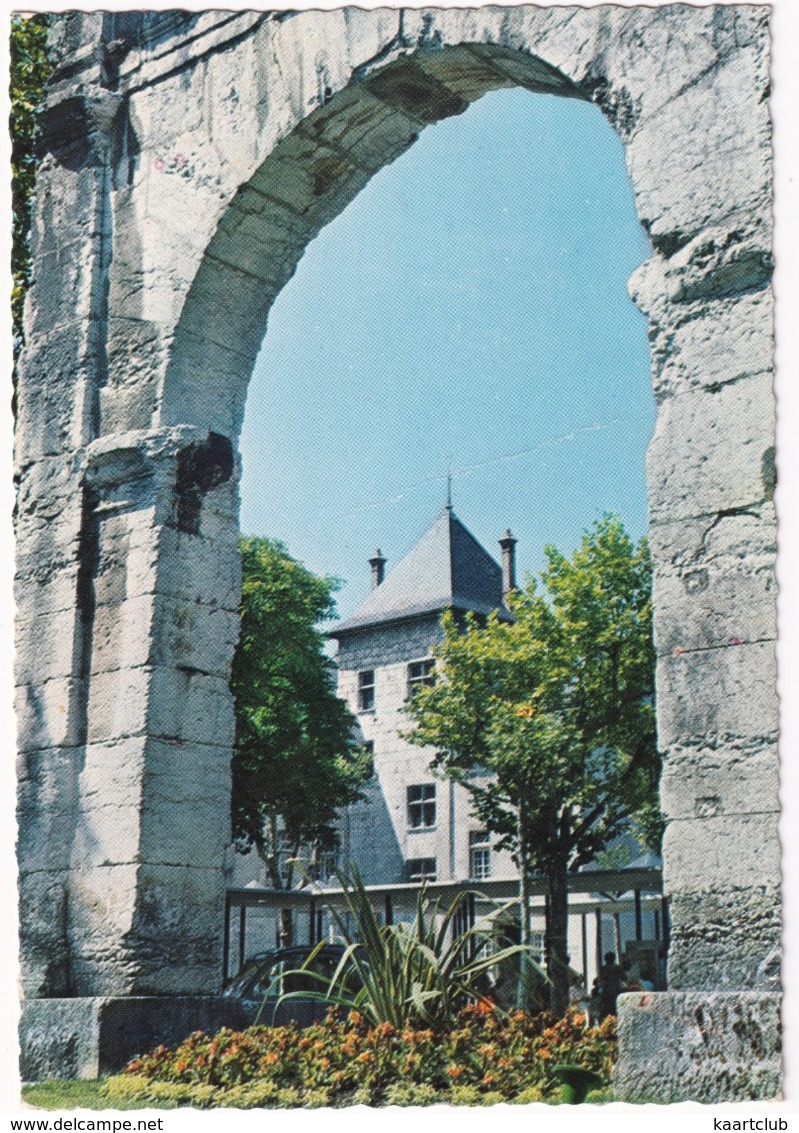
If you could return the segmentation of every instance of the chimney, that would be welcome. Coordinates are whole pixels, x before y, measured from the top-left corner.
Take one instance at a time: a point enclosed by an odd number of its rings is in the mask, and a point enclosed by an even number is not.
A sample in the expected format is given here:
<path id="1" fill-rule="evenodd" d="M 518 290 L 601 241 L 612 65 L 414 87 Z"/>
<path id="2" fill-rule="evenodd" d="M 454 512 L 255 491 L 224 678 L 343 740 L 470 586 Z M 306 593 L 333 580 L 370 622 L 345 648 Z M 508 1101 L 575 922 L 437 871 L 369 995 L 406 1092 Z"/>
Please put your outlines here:
<path id="1" fill-rule="evenodd" d="M 369 564 L 371 568 L 371 587 L 374 591 L 383 581 L 385 576 L 385 566 L 386 560 L 379 548 L 376 551 L 375 556 L 369 559 Z"/>
<path id="2" fill-rule="evenodd" d="M 515 550 L 517 539 L 513 537 L 508 527 L 505 534 L 499 541 L 502 553 L 503 596 L 507 596 L 510 592 L 516 589 Z"/>

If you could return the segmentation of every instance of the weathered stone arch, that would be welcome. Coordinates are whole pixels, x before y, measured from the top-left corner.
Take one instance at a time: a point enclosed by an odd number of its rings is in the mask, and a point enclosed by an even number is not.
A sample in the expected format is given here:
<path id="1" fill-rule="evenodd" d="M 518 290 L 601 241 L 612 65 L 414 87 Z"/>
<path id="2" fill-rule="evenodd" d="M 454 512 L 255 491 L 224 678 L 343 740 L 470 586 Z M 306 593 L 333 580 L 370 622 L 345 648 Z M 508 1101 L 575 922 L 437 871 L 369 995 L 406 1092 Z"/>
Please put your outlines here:
<path id="1" fill-rule="evenodd" d="M 68 14 L 54 34 L 58 62 L 42 117 L 44 147 L 34 228 L 35 275 L 28 306 L 19 400 L 19 662 L 21 762 L 20 897 L 28 1017 L 51 1018 L 63 998 L 208 993 L 218 987 L 232 708 L 226 682 L 238 627 L 236 447 L 248 381 L 272 301 L 293 271 L 308 241 L 431 122 L 460 112 L 488 90 L 513 85 L 597 102 L 623 141 L 639 214 L 654 251 L 632 281 L 633 297 L 649 317 L 659 421 L 649 454 L 651 536 L 655 560 L 660 744 L 667 756 L 662 796 L 669 820 L 665 880 L 673 901 L 671 987 L 693 991 L 773 987 L 779 933 L 774 666 L 769 158 L 767 9 L 752 6 L 659 8 L 504 8 L 301 12 Z M 755 1088 L 773 1092 L 773 1070 Z M 766 1011 L 757 993 L 746 1011 Z"/>

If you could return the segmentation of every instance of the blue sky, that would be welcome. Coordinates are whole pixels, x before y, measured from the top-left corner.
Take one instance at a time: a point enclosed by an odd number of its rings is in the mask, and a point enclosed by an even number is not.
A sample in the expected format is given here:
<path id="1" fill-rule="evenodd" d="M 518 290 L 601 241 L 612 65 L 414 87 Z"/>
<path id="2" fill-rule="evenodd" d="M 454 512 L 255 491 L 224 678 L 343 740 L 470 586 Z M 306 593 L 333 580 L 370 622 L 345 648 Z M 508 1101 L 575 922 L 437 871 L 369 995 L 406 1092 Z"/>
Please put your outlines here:
<path id="1" fill-rule="evenodd" d="M 654 423 L 645 320 L 627 297 L 626 280 L 650 250 L 636 216 L 621 144 L 594 105 L 516 90 L 490 93 L 462 115 L 428 128 L 409 152 L 377 174 L 351 205 L 314 240 L 275 305 L 250 388 L 243 436 L 242 531 L 279 537 L 311 569 L 343 579 L 338 608 L 348 614 L 369 590 L 367 558 L 379 544 L 392 568 L 444 504 L 447 466 L 452 465 L 454 510 L 492 554 L 507 525 L 517 537 L 520 572 L 540 570 L 543 546 L 551 541 L 567 553 L 604 510 L 619 513 L 635 537 L 646 532 L 645 451 Z"/>

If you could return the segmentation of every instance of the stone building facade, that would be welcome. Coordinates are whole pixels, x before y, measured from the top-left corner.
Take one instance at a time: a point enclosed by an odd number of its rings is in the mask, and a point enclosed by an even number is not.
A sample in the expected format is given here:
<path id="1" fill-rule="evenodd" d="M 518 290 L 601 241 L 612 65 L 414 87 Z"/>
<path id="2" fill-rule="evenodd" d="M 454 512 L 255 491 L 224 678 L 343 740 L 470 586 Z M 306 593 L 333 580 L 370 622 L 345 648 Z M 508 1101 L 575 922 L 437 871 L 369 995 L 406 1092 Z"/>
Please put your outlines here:
<path id="1" fill-rule="evenodd" d="M 356 715 L 365 741 L 373 752 L 375 775 L 363 801 L 349 808 L 342 821 L 342 855 L 357 865 L 366 884 L 384 885 L 408 882 L 513 878 L 514 866 L 509 853 L 496 851 L 482 826 L 471 814 L 468 790 L 434 774 L 430 765 L 436 751 L 415 746 L 401 734 L 412 726 L 404 709 L 415 688 L 434 679 L 433 647 L 442 639 L 440 617 L 446 609 L 461 617 L 470 612 L 484 619 L 492 610 L 510 619 L 504 600 L 503 571 L 447 505 L 417 543 L 384 579 L 384 561 L 379 551 L 371 561 L 373 589 L 356 611 L 330 632 L 338 642 L 339 693 Z M 505 583 L 512 587 L 513 539 L 506 538 Z"/>

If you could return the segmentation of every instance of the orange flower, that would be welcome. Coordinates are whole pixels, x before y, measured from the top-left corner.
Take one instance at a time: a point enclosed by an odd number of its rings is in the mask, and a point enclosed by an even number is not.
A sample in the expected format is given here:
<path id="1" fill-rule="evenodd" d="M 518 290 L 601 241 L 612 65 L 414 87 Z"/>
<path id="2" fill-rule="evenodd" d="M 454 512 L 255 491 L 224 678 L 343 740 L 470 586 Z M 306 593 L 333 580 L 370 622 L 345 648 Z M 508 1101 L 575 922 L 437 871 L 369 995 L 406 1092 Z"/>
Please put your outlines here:
<path id="1" fill-rule="evenodd" d="M 463 1074 L 465 1070 L 461 1067 L 456 1065 L 452 1065 L 448 1067 L 446 1072 L 449 1077 L 454 1080 L 459 1079 Z"/>

